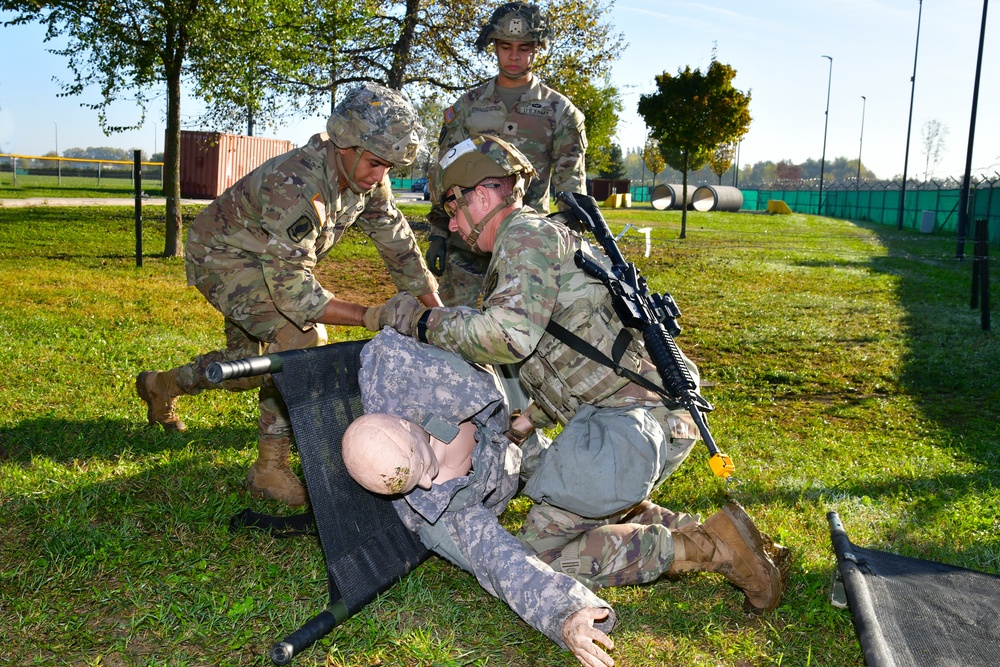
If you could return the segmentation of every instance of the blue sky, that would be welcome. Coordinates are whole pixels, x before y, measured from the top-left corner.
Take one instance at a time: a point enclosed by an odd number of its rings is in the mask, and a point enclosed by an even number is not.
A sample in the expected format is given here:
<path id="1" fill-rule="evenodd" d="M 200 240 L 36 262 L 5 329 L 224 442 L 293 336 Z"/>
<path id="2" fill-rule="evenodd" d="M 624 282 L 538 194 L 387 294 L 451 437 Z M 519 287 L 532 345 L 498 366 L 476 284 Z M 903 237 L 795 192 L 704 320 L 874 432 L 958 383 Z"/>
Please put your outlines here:
<path id="1" fill-rule="evenodd" d="M 737 69 L 736 87 L 752 92 L 751 112 L 754 120 L 740 150 L 740 162 L 819 159 L 823 150 L 824 119 L 830 63 L 823 55 L 833 57 L 826 156 L 856 158 L 860 147 L 864 164 L 882 178 L 902 174 L 914 59 L 919 0 L 756 0 L 708 0 L 700 2 L 665 0 L 617 0 L 610 19 L 630 44 L 614 67 L 612 81 L 621 89 L 625 108 L 617 136 L 623 148 L 642 144 L 645 128 L 635 110 L 640 94 L 654 92 L 654 75 L 684 67 L 707 68 L 715 46 L 718 59 Z M 57 133 L 59 149 L 102 145 L 162 151 L 162 102 L 153 106 L 142 130 L 105 137 L 99 128 L 96 113 L 78 105 L 98 100 L 96 89 L 74 98 L 62 98 L 53 77 L 69 79 L 64 59 L 46 52 L 38 26 L 0 27 L 0 151 L 39 155 L 54 149 Z M 923 2 L 908 170 L 910 176 L 923 176 L 925 162 L 920 130 L 928 119 L 940 120 L 949 130 L 942 159 L 933 170 L 936 177 L 961 176 L 965 167 L 977 49 L 983 8 L 981 0 L 927 0 Z M 996 6 L 988 18 L 972 173 L 1000 172 L 1000 12 Z M 324 126 L 323 117 L 302 118 L 268 135 L 301 143 Z M 113 107 L 113 122 L 133 122 L 136 110 L 126 103 Z M 195 129 L 196 103 L 186 102 L 183 129 Z"/>

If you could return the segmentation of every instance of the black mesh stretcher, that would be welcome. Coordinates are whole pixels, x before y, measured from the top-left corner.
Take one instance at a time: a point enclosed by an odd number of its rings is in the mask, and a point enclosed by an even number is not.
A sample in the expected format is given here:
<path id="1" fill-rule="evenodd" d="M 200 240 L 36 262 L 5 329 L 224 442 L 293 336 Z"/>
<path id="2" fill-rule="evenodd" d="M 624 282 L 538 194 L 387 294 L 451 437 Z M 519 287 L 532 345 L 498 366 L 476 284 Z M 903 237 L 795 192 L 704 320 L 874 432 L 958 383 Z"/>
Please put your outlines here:
<path id="1" fill-rule="evenodd" d="M 868 667 L 983 667 L 1000 665 L 1000 577 L 978 571 L 862 548 L 851 543 L 836 512 L 830 512 L 827 516 L 837 562 L 831 594 L 833 605 L 850 607 L 856 632 L 860 641 Z"/>
<path id="2" fill-rule="evenodd" d="M 271 647 L 271 660 L 281 666 L 385 591 L 425 560 L 431 553 L 400 520 L 390 501 L 366 491 L 349 476 L 341 455 L 341 440 L 348 425 L 363 412 L 358 383 L 360 352 L 367 340 L 345 342 L 213 365 L 207 370 L 210 381 L 271 373 L 287 405 L 309 495 L 311 509 L 327 565 L 330 605 L 293 633 Z M 296 515 L 287 525 L 301 527 L 303 515 Z"/>

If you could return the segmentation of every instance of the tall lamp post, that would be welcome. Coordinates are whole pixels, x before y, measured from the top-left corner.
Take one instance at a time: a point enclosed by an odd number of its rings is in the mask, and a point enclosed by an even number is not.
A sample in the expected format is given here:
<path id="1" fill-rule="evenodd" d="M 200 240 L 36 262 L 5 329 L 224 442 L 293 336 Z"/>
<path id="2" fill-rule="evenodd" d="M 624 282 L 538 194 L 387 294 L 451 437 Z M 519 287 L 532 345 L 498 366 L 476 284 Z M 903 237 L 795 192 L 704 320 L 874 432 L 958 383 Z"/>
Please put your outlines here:
<path id="1" fill-rule="evenodd" d="M 58 137 L 58 122 L 54 120 L 55 144 L 55 151 L 57 159 L 57 184 L 61 187 L 61 160 L 59 160 Z"/>
<path id="2" fill-rule="evenodd" d="M 915 47 L 913 74 L 911 77 L 911 94 L 907 134 L 904 162 L 904 167 L 901 186 L 897 228 L 902 231 L 903 227 L 904 208 L 907 178 L 908 160 L 912 125 L 912 121 L 915 87 L 921 18 L 922 14 L 922 0 L 920 0 L 918 11 L 918 20 Z"/>
<path id="3" fill-rule="evenodd" d="M 830 93 L 832 80 L 832 67 L 833 57 L 824 55 L 821 57 L 829 59 L 828 91 L 825 114 L 824 133 L 823 148 L 821 160 L 821 167 L 819 185 L 818 215 L 822 215 L 823 207 L 823 190 L 825 166 L 825 155 L 827 140 L 827 134 L 829 114 Z"/>
<path id="4" fill-rule="evenodd" d="M 866 101 L 866 96 L 860 96 L 863 101 L 863 105 L 859 143 L 859 148 L 858 167 L 856 181 L 856 211 L 860 214 L 860 189 L 862 162 L 862 157 L 863 137 Z"/>
<path id="5" fill-rule="evenodd" d="M 863 107 L 861 123 L 861 129 L 859 143 L 859 153 L 856 186 L 858 192 L 860 188 L 861 172 L 861 166 L 862 164 L 861 159 L 863 143 L 863 137 L 865 113 L 866 101 L 866 96 L 861 96 L 863 103 Z"/>
<path id="6" fill-rule="evenodd" d="M 965 238 L 968 230 L 969 216 L 969 204 L 972 162 L 981 72 L 983 55 L 985 32 L 987 21 L 988 0 L 983 1 L 983 11 L 974 84 L 971 115 L 966 164 L 960 194 L 958 218 L 958 240 L 956 252 L 957 259 L 963 259 Z"/>

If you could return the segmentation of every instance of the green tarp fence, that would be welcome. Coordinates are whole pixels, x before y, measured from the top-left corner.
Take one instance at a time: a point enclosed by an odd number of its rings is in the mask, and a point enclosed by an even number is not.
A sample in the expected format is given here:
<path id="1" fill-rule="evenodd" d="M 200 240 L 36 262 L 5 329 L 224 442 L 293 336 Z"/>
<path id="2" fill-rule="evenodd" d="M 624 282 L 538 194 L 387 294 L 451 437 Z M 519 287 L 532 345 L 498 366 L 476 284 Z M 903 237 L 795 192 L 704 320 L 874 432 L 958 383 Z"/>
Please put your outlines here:
<path id="1" fill-rule="evenodd" d="M 896 226 L 899 219 L 900 190 L 898 182 L 884 186 L 863 186 L 859 189 L 834 187 L 823 192 L 823 214 L 832 217 Z M 906 191 L 903 218 L 903 229 L 922 231 L 925 210 L 932 213 L 933 231 L 939 233 L 957 233 L 960 191 L 958 187 L 929 188 L 924 185 Z M 769 200 L 782 200 L 796 213 L 819 214 L 819 192 L 815 189 L 741 188 L 744 199 L 742 211 L 767 211 Z M 973 237 L 975 220 L 985 217 L 989 222 L 989 238 L 991 245 L 1000 246 L 1000 180 L 981 182 L 970 190 L 970 209 L 968 239 Z M 631 185 L 632 204 L 649 202 L 652 185 Z"/>

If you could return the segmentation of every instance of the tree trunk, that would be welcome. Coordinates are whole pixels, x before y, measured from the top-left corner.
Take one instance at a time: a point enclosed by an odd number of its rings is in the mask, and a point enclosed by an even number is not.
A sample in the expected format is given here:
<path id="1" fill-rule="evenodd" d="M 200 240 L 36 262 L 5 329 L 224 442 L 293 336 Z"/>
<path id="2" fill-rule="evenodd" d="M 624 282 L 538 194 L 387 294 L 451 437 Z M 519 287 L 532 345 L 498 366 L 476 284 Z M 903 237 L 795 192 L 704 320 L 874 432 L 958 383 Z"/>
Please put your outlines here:
<path id="1" fill-rule="evenodd" d="M 166 203 L 165 238 L 164 257 L 172 257 L 183 256 L 183 246 L 180 181 L 181 95 L 181 79 L 188 41 L 185 23 L 180 21 L 174 26 L 167 25 L 166 34 L 166 42 L 163 54 L 164 75 L 167 86 L 167 112 L 165 137 L 163 186 Z"/>
<path id="2" fill-rule="evenodd" d="M 164 158 L 163 187 L 166 201 L 165 242 L 163 255 L 167 257 L 182 256 L 182 221 L 180 207 L 180 146 L 181 128 L 180 103 L 181 99 L 180 68 L 175 69 L 171 68 L 167 75 L 167 88 L 168 92 Z"/>
<path id="3" fill-rule="evenodd" d="M 417 23 L 421 0 L 406 0 L 406 12 L 403 19 L 399 38 L 393 47 L 393 59 L 391 68 L 387 75 L 387 87 L 401 91 L 410 61 L 413 40 Z"/>

